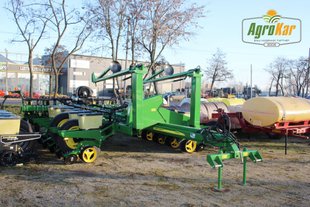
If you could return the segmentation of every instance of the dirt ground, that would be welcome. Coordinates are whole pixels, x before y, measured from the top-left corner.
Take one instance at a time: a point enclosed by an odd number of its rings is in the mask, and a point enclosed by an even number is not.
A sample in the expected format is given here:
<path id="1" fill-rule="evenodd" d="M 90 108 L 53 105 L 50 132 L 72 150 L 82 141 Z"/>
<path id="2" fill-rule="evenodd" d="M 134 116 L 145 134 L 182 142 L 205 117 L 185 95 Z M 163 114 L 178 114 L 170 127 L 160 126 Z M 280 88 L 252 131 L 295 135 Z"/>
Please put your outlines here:
<path id="1" fill-rule="evenodd" d="M 214 148 L 191 154 L 183 153 L 155 143 L 134 138 L 117 135 L 105 142 L 99 157 L 95 163 L 89 164 L 80 163 L 72 165 L 64 165 L 62 160 L 58 160 L 54 155 L 44 150 L 40 151 L 40 158 L 37 163 L 27 164 L 16 167 L 0 167 L 0 206 L 130 206 L 181 206 L 185 207 L 202 206 L 310 206 L 310 150 L 309 141 L 303 141 L 299 139 L 290 139 L 288 155 L 284 155 L 283 144 L 283 139 L 274 141 L 243 139 L 241 145 L 260 150 L 264 158 L 263 162 L 255 164 L 248 162 L 248 181 L 247 186 L 242 186 L 242 165 L 240 160 L 225 160 L 223 185 L 230 192 L 215 192 L 211 189 L 217 185 L 217 170 L 211 168 L 205 160 L 207 154 L 218 152 Z"/>

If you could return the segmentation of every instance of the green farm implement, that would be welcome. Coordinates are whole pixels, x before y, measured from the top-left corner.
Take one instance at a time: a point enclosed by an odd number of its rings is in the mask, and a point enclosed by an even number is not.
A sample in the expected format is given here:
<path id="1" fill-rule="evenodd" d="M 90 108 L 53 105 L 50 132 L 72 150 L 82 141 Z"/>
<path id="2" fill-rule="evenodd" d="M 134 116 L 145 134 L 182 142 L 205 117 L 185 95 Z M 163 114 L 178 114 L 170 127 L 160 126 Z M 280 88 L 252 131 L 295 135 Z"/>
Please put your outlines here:
<path id="1" fill-rule="evenodd" d="M 210 145 L 219 148 L 219 154 L 207 155 L 207 162 L 214 168 L 218 168 L 219 181 L 217 190 L 222 190 L 222 181 L 223 161 L 229 159 L 242 159 L 244 166 L 244 178 L 243 183 L 246 184 L 246 169 L 247 157 L 255 162 L 262 161 L 262 158 L 258 151 L 245 149 L 241 151 L 234 135 L 224 127 L 220 128 L 203 126 L 200 123 L 201 72 L 199 67 L 183 72 L 160 77 L 160 74 L 164 72 L 164 69 L 145 79 L 143 79 L 148 70 L 141 64 L 133 66 L 126 70 L 121 70 L 119 63 L 115 62 L 109 67 L 96 77 L 93 73 L 91 79 L 93 83 L 126 76 L 126 80 L 131 79 L 131 100 L 121 104 L 106 104 L 102 105 L 98 104 L 93 105 L 87 104 L 77 104 L 70 101 L 61 102 L 61 104 L 49 106 L 51 103 L 23 105 L 24 118 L 40 128 L 43 137 L 42 142 L 58 155 L 59 157 L 63 157 L 65 162 L 69 164 L 73 163 L 79 160 L 90 163 L 95 161 L 99 153 L 100 148 L 106 139 L 117 133 L 121 133 L 131 136 L 142 136 L 144 139 L 156 141 L 161 144 L 167 144 L 174 148 L 179 148 L 184 152 L 192 153 L 207 145 Z M 174 81 L 183 80 L 186 78 L 191 79 L 191 85 L 190 114 L 185 114 L 182 112 L 163 107 L 163 99 L 161 95 L 156 95 L 149 97 L 145 97 L 144 93 L 145 85 L 151 84 L 163 81 Z M 109 71 L 114 72 L 109 75 Z"/>
<path id="2" fill-rule="evenodd" d="M 39 139 L 41 135 L 37 133 L 33 133 L 31 127 L 29 123 L 23 120 L 18 116 L 12 113 L 5 110 L 0 110 L 0 165 L 7 166 L 13 166 L 19 163 L 23 162 L 32 157 L 35 156 L 34 149 L 35 151 L 35 144 L 34 140 Z"/>
<path id="3" fill-rule="evenodd" d="M 200 68 L 196 68 L 188 71 L 163 77 L 157 78 L 158 73 L 143 81 L 147 69 L 142 65 L 137 65 L 126 70 L 107 75 L 108 69 L 98 76 L 92 75 L 92 82 L 96 83 L 110 79 L 126 75 L 131 79 L 131 102 L 118 106 L 103 106 L 95 110 L 88 108 L 89 112 L 78 114 L 76 119 L 71 119 L 61 127 L 57 129 L 57 134 L 54 138 L 61 149 L 64 158 L 67 163 L 72 163 L 80 159 L 86 162 L 94 162 L 98 154 L 98 150 L 106 139 L 112 136 L 116 133 L 122 133 L 131 136 L 137 136 L 141 134 L 142 137 L 149 140 L 155 139 L 160 143 L 166 143 L 175 148 L 179 148 L 184 151 L 191 153 L 198 149 L 200 146 L 211 145 L 220 148 L 219 154 L 209 155 L 207 158 L 208 163 L 215 168 L 219 168 L 219 180 L 222 178 L 223 160 L 235 158 L 243 160 L 246 176 L 246 161 L 247 157 L 256 162 L 263 160 L 258 151 L 241 151 L 237 142 L 233 134 L 225 130 L 215 129 L 208 127 L 204 127 L 200 125 L 200 115 L 199 106 L 200 102 L 201 78 Z M 162 107 L 162 95 L 157 95 L 146 98 L 144 96 L 144 85 L 156 82 L 179 79 L 191 78 L 191 107 L 189 116 L 181 112 L 175 111 Z M 218 189 L 222 189 L 220 180 Z M 92 126 L 86 126 L 89 122 Z M 244 175 L 244 184 L 246 177 Z"/>

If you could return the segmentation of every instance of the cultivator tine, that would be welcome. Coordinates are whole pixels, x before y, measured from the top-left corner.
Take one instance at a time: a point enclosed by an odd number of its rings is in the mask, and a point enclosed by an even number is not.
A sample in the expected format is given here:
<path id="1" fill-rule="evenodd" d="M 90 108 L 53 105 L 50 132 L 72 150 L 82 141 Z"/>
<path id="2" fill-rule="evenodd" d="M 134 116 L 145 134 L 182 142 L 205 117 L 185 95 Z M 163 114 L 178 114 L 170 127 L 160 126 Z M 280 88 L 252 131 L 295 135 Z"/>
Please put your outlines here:
<path id="1" fill-rule="evenodd" d="M 246 147 L 243 151 L 242 155 L 244 156 L 242 157 L 249 157 L 254 163 L 262 161 L 262 157 L 260 153 L 256 150 L 247 150 Z"/>
<path id="2" fill-rule="evenodd" d="M 214 168 L 223 167 L 223 163 L 221 158 L 222 156 L 223 155 L 215 154 L 211 154 L 213 155 L 208 155 L 207 157 L 207 161 L 213 169 Z"/>

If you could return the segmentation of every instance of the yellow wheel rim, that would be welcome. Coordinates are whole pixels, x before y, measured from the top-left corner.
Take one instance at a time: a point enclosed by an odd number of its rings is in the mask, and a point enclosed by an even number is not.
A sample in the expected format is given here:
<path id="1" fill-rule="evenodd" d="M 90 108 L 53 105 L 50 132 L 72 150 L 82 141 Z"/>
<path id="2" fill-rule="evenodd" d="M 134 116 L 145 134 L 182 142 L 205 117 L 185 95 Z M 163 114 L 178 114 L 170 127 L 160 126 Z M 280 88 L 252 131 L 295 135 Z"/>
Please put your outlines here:
<path id="1" fill-rule="evenodd" d="M 97 157 L 97 149 L 96 151 L 95 147 L 90 147 L 86 148 L 84 151 L 83 149 L 82 156 L 82 160 L 87 163 L 90 163 L 95 161 Z"/>
<path id="2" fill-rule="evenodd" d="M 68 120 L 69 119 L 64 119 L 60 121 L 57 126 L 59 129 L 62 125 L 63 127 L 63 123 L 64 125 Z"/>
<path id="3" fill-rule="evenodd" d="M 187 142 L 186 140 L 185 147 L 185 151 L 189 153 L 193 153 L 196 149 L 197 145 L 197 142 L 196 141 L 188 140 Z"/>
<path id="4" fill-rule="evenodd" d="M 166 144 L 165 143 L 166 138 L 164 137 L 159 137 L 158 139 L 158 143 L 164 145 L 162 144 Z"/>
<path id="5" fill-rule="evenodd" d="M 175 137 L 171 142 L 170 146 L 175 149 L 179 147 L 180 144 L 179 143 L 177 139 Z"/>
<path id="6" fill-rule="evenodd" d="M 153 140 L 153 136 L 154 136 L 153 132 L 147 132 L 146 134 L 146 138 L 148 141 L 152 141 Z"/>
<path id="7" fill-rule="evenodd" d="M 64 140 L 67 146 L 71 149 L 76 149 L 76 148 L 78 144 L 78 143 L 74 141 L 74 138 L 71 138 L 65 137 Z M 72 127 L 67 130 L 79 130 L 79 126 L 72 126 Z"/>

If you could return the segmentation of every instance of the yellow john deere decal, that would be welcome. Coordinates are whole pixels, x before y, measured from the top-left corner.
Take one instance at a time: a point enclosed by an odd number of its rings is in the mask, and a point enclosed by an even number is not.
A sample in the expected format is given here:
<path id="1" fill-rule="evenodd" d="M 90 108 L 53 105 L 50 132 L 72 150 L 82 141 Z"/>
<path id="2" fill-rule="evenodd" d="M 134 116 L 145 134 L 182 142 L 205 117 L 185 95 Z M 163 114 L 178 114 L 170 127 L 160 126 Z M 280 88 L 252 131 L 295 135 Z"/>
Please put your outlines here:
<path id="1" fill-rule="evenodd" d="M 271 47 L 289 44 L 297 43 L 301 41 L 301 20 L 296 18 L 292 18 L 280 16 L 275 10 L 269 10 L 266 14 L 261 17 L 247 18 L 242 21 L 242 42 L 248 43 L 262 45 Z"/>
<path id="2" fill-rule="evenodd" d="M 224 159 L 228 159 L 229 157 L 229 155 L 227 154 L 223 154 L 222 157 L 223 161 Z"/>
<path id="3" fill-rule="evenodd" d="M 249 152 L 243 152 L 243 157 L 248 157 L 249 156 Z"/>
<path id="4" fill-rule="evenodd" d="M 180 132 L 166 129 L 155 127 L 152 129 L 159 132 L 162 132 L 172 134 L 181 136 L 185 136 L 185 134 Z"/>

